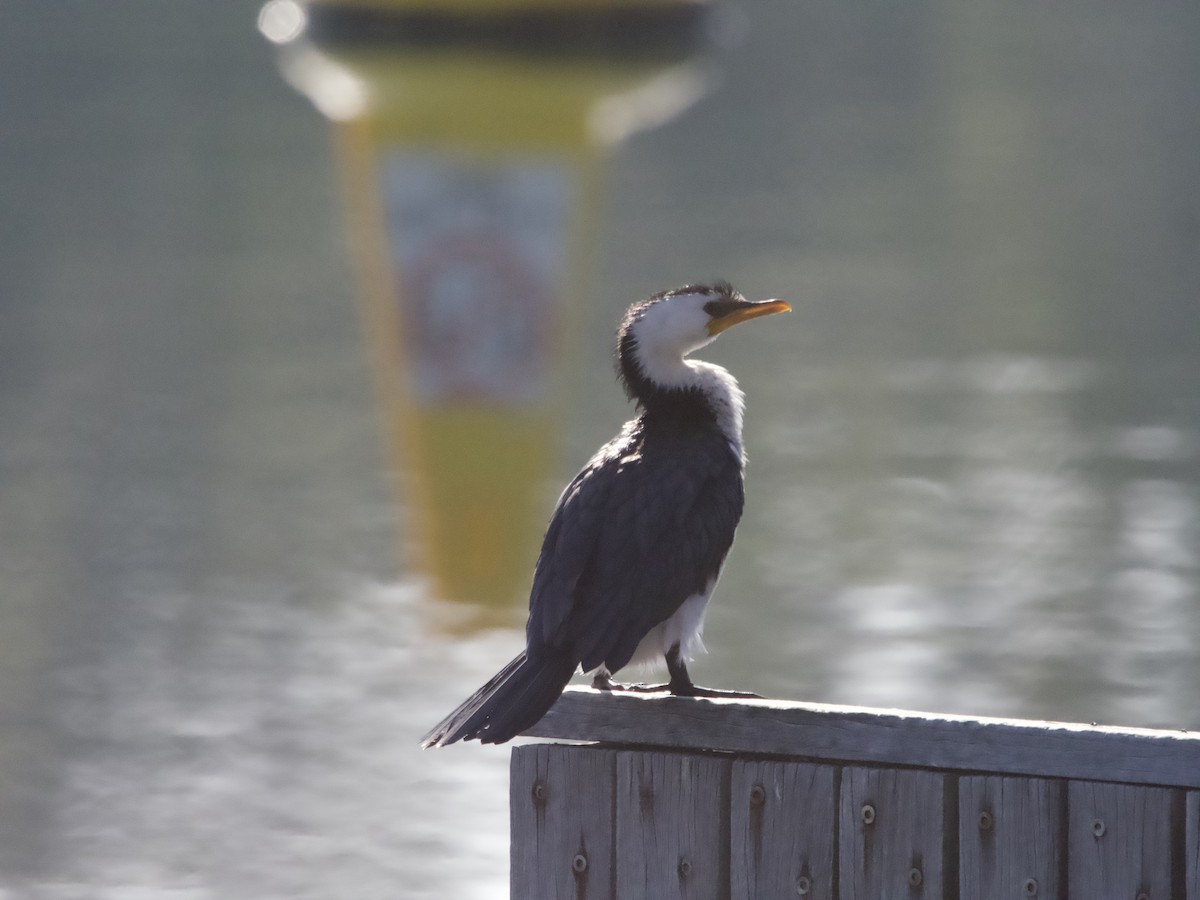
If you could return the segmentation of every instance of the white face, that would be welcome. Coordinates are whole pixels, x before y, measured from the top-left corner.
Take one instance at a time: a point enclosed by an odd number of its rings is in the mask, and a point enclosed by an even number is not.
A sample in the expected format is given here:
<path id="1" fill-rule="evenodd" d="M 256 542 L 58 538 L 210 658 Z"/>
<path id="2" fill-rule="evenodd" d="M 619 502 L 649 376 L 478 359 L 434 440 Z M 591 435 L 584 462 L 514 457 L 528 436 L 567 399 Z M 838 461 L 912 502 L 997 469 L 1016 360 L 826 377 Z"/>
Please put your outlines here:
<path id="1" fill-rule="evenodd" d="M 711 293 L 693 293 L 676 295 L 666 298 L 648 308 L 634 329 L 639 346 L 643 353 L 657 357 L 663 356 L 677 360 L 711 342 L 714 338 L 708 331 L 707 327 L 711 318 L 704 308 L 706 304 L 719 296 Z"/>
<path id="2" fill-rule="evenodd" d="M 720 427 L 737 456 L 741 458 L 742 395 L 733 377 L 721 367 L 700 361 L 684 359 L 688 354 L 710 343 L 716 336 L 708 331 L 712 318 L 705 310 L 706 304 L 724 295 L 713 292 L 670 295 L 647 307 L 632 327 L 637 361 L 646 378 L 660 388 L 693 388 L 702 392 L 708 399 Z"/>

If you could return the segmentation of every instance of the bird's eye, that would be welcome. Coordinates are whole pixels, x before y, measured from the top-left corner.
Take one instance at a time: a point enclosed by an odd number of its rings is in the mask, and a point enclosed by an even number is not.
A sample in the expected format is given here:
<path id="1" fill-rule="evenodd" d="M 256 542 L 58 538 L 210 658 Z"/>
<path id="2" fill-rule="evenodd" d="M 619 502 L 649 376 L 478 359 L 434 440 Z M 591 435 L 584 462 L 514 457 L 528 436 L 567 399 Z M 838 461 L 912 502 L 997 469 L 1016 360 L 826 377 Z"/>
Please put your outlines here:
<path id="1" fill-rule="evenodd" d="M 706 314 L 712 318 L 718 318 L 727 314 L 738 308 L 741 305 L 744 305 L 744 301 L 740 304 L 737 299 L 727 296 L 721 296 L 707 302 L 703 308 Z"/>

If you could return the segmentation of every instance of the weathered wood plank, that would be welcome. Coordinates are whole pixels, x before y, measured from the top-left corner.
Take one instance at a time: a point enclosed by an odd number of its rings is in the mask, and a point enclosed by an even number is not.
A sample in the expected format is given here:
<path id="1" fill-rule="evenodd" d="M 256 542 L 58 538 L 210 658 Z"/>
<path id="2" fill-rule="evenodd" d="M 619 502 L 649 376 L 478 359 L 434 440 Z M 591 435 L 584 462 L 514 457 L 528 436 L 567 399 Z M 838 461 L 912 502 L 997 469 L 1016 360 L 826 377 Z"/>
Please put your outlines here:
<path id="1" fill-rule="evenodd" d="M 937 773 L 895 769 L 868 769 L 854 767 L 842 769 L 839 823 L 839 881 L 842 898 L 896 898 L 940 900 L 944 894 L 945 777 Z"/>
<path id="2" fill-rule="evenodd" d="M 1186 838 L 1185 845 L 1186 897 L 1200 900 L 1200 792 L 1189 792 L 1186 797 Z"/>
<path id="3" fill-rule="evenodd" d="M 734 761 L 731 779 L 730 828 L 731 853 L 730 874 L 731 900 L 756 900 L 767 897 L 833 898 L 834 885 L 835 787 L 837 773 L 835 767 L 802 763 L 742 760 Z"/>
<path id="4" fill-rule="evenodd" d="M 659 900 L 719 900 L 727 896 L 729 873 L 729 838 L 726 818 L 729 802 L 730 760 L 705 756 L 681 754 L 620 752 L 617 757 L 616 839 L 617 843 L 617 898 L 655 898 Z"/>
<path id="5" fill-rule="evenodd" d="M 937 715 L 893 710 L 879 710 L 766 700 L 720 700 L 599 692 L 580 687 L 568 689 L 543 720 L 527 732 L 530 736 L 681 748 L 703 747 L 714 750 L 814 758 L 833 761 L 908 765 L 968 771 L 1200 788 L 1200 734 Z"/>
<path id="6" fill-rule="evenodd" d="M 513 747 L 510 778 L 510 895 L 515 898 L 606 898 L 613 894 L 613 809 L 616 773 L 616 751 L 569 745 L 539 744 Z"/>
<path id="7" fill-rule="evenodd" d="M 1068 880 L 1072 896 L 1094 900 L 1125 900 L 1142 897 L 1159 900 L 1172 897 L 1172 808 L 1175 792 L 1169 789 L 1073 781 L 1068 786 Z"/>
<path id="8" fill-rule="evenodd" d="M 959 850 L 961 895 L 976 900 L 997 900 L 1024 897 L 1058 898 L 1064 894 L 1060 876 L 1065 858 L 1063 810 L 1064 786 L 1061 782 L 1038 779 L 975 776 L 959 778 Z"/>

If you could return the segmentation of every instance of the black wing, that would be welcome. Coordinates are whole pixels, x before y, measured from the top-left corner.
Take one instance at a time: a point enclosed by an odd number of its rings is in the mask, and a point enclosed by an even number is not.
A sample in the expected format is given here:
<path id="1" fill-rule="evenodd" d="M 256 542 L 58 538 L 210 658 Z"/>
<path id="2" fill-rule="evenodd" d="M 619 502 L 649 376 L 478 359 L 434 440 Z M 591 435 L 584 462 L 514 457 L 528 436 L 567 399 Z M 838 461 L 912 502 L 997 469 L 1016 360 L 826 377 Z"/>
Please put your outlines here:
<path id="1" fill-rule="evenodd" d="M 614 673 L 628 662 L 640 640 L 650 629 L 673 614 L 688 597 L 706 590 L 718 573 L 731 544 L 743 507 L 741 462 L 723 434 L 715 428 L 647 433 L 638 419 L 598 453 L 563 492 L 552 516 L 535 572 L 526 639 L 531 656 L 542 650 L 569 651 L 587 671 L 603 664 Z"/>

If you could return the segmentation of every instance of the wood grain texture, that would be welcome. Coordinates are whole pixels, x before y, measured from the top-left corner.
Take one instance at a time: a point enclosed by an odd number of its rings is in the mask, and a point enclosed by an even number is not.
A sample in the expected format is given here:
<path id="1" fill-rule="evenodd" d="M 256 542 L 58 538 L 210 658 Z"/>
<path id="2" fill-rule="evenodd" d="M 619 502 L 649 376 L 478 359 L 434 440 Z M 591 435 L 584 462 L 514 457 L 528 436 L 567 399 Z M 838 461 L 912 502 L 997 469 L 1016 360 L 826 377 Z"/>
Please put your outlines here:
<path id="1" fill-rule="evenodd" d="M 1071 896 L 1096 900 L 1130 900 L 1144 895 L 1149 900 L 1165 900 L 1172 897 L 1172 809 L 1176 792 L 1165 788 L 1144 788 L 1127 785 L 1071 781 L 1068 785 L 1068 874 Z"/>
<path id="2" fill-rule="evenodd" d="M 510 769 L 510 895 L 515 898 L 610 898 L 614 884 L 613 814 L 617 755 L 615 751 L 570 745 L 541 744 L 513 747 Z"/>
<path id="3" fill-rule="evenodd" d="M 617 793 L 616 816 L 617 865 L 617 898 L 654 898 L 658 900 L 720 900 L 726 896 L 729 881 L 728 820 L 730 761 L 709 756 L 663 753 L 617 753 Z"/>
<path id="4" fill-rule="evenodd" d="M 959 837 L 960 883 L 962 896 L 980 900 L 997 900 L 1026 897 L 1057 898 L 1063 894 L 1062 868 L 1065 857 L 1064 786 L 1062 782 L 1023 778 L 972 776 L 959 779 Z"/>
<path id="5" fill-rule="evenodd" d="M 842 770 L 839 822 L 839 876 L 841 898 L 895 898 L 941 900 L 944 894 L 944 817 L 945 777 L 937 773 L 896 769 L 868 769 L 852 767 Z"/>
<path id="6" fill-rule="evenodd" d="M 1200 792 L 1189 792 L 1186 797 L 1185 877 L 1186 885 L 1186 897 L 1200 899 Z"/>
<path id="7" fill-rule="evenodd" d="M 733 763 L 731 779 L 730 826 L 731 855 L 730 890 L 731 900 L 756 900 L 767 897 L 802 897 L 811 900 L 828 900 L 833 897 L 835 864 L 834 851 L 837 770 L 833 767 L 803 763 L 739 760 Z"/>
<path id="8" fill-rule="evenodd" d="M 1200 788 L 1200 734 L 1068 724 L 945 716 L 893 710 L 878 710 L 765 700 L 721 700 L 598 692 L 576 686 L 567 690 L 548 714 L 526 734 L 537 737 L 691 749 L 702 748 L 755 754 L 818 758 L 827 761 L 892 764 L 955 770 Z"/>

